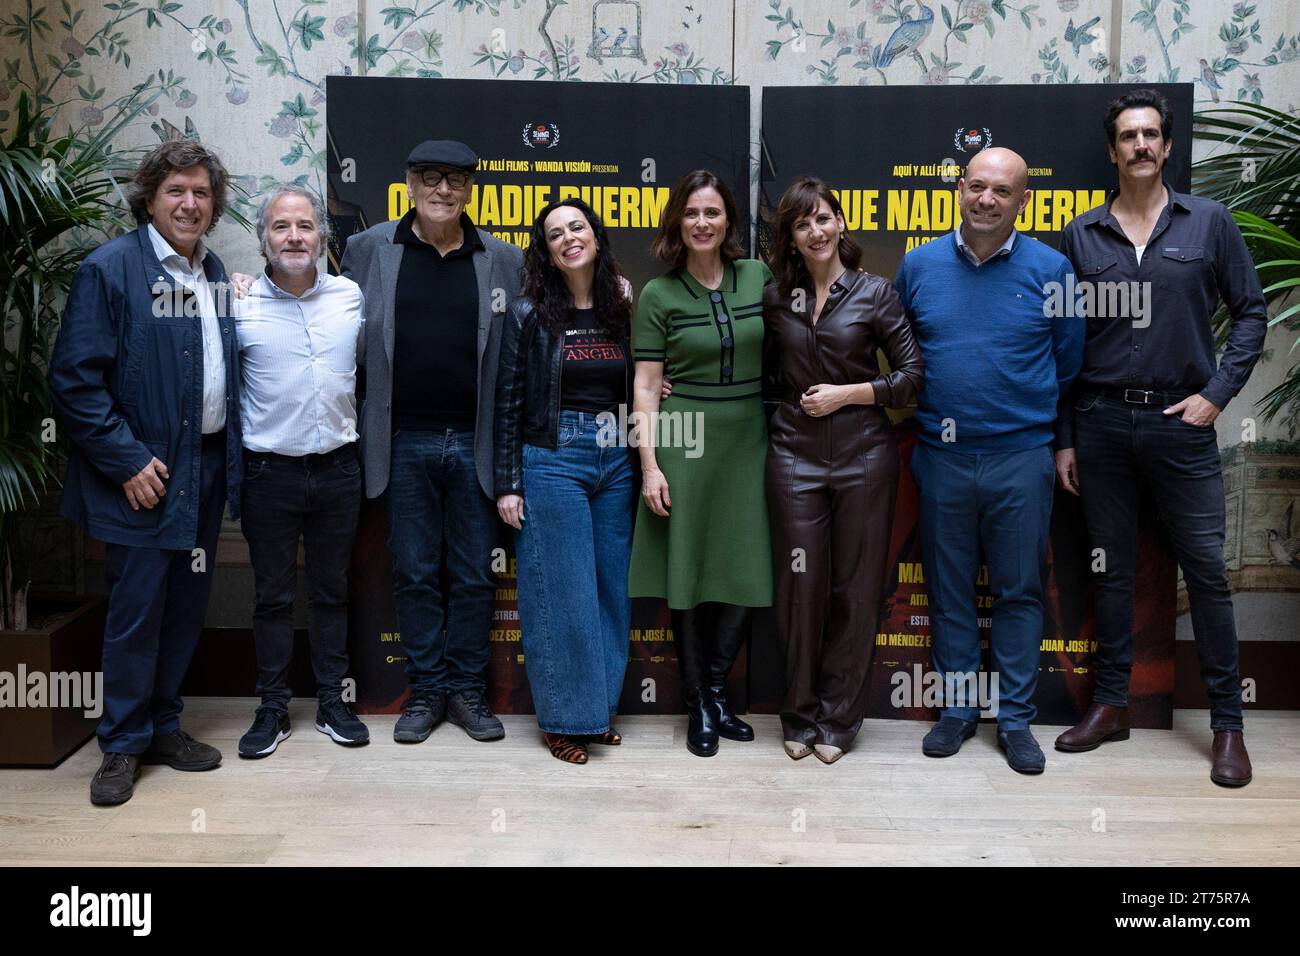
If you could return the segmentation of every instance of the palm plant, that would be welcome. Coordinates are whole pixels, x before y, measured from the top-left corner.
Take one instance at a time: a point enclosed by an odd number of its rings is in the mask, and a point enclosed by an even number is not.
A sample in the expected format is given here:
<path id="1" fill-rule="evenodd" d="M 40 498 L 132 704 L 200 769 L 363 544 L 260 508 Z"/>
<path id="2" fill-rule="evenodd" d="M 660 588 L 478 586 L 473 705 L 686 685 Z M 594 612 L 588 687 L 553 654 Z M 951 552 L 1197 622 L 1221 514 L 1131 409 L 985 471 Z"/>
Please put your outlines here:
<path id="1" fill-rule="evenodd" d="M 0 314 L 3 324 L 0 339 L 0 628 L 26 626 L 25 562 L 16 553 L 14 529 L 17 512 L 36 503 L 57 478 L 58 458 L 47 373 L 61 302 L 79 262 L 125 219 L 124 207 L 113 200 L 120 194 L 118 171 L 128 156 L 112 151 L 113 138 L 153 99 L 133 99 L 93 136 L 75 133 L 53 136 L 49 110 L 32 110 L 25 92 L 19 100 L 15 124 L 7 141 L 0 142 Z"/>
<path id="2" fill-rule="evenodd" d="M 1231 209 L 1255 260 L 1268 303 L 1284 303 L 1300 285 L 1300 117 L 1253 103 L 1236 102 L 1195 114 L 1195 136 L 1225 145 L 1229 148 L 1193 165 L 1196 191 L 1221 201 Z M 1266 422 L 1279 414 L 1293 437 L 1300 417 L 1300 365 L 1292 364 L 1282 382 L 1258 402 Z M 1281 324 L 1289 330 L 1300 332 L 1300 302 L 1279 311 L 1269 322 L 1270 327 Z M 1221 338 L 1226 335 L 1228 319 L 1225 309 L 1216 316 L 1216 330 Z M 1300 347 L 1300 334 L 1289 348 L 1288 358 Z"/>

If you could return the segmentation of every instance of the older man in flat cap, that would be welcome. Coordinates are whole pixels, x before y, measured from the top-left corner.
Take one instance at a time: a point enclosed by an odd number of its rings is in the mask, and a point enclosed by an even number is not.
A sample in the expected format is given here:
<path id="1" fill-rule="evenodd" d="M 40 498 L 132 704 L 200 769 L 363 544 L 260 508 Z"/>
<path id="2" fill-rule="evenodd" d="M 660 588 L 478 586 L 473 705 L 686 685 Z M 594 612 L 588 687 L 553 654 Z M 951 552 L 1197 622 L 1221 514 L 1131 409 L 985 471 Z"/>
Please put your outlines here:
<path id="1" fill-rule="evenodd" d="M 408 156 L 406 179 L 411 208 L 400 220 L 381 224 L 348 238 L 341 271 L 361 286 L 366 306 L 365 390 L 360 430 L 367 497 L 386 493 L 396 612 L 411 693 L 393 733 L 396 742 L 424 741 L 445 715 L 476 740 L 500 739 L 505 730 L 484 699 L 495 591 L 492 557 L 498 526 L 493 494 L 491 448 L 499 327 L 506 303 L 520 293 L 521 250 L 478 229 L 465 212 L 479 159 L 469 147 L 456 141 L 426 141 Z M 440 589 L 441 555 L 446 544 L 448 595 Z"/>

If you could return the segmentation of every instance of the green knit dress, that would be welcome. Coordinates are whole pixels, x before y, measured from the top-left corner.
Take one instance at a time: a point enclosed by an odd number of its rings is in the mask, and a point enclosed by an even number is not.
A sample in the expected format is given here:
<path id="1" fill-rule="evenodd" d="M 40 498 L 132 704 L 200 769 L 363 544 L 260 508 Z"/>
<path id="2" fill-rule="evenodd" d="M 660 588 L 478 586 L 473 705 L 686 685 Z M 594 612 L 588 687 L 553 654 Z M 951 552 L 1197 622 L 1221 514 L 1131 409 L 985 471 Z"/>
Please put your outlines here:
<path id="1" fill-rule="evenodd" d="M 739 260 L 726 265 L 719 290 L 706 289 L 683 267 L 650 281 L 642 291 L 635 318 L 633 342 L 634 360 L 662 362 L 674 389 L 660 407 L 656 460 L 669 485 L 669 518 L 658 517 L 639 499 L 629 575 L 631 597 L 661 597 L 674 609 L 689 609 L 704 601 L 754 607 L 771 605 L 773 590 L 769 528 L 764 486 L 767 434 L 760 383 L 763 339 L 762 290 L 774 278 L 766 265 L 756 260 Z"/>

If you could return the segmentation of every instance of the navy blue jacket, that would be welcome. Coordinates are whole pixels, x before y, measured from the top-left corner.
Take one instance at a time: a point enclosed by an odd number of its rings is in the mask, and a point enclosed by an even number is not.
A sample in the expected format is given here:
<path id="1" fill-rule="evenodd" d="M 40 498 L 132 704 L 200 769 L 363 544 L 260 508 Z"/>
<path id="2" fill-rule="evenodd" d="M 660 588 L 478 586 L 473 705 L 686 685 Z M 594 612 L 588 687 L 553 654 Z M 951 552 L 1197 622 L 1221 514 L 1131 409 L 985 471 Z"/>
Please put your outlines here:
<path id="1" fill-rule="evenodd" d="M 72 443 L 61 505 L 62 515 L 82 525 L 93 537 L 109 543 L 168 549 L 191 549 L 196 546 L 201 472 L 203 373 L 203 329 L 196 309 L 177 309 L 173 281 L 155 255 L 145 224 L 99 247 L 82 262 L 75 275 L 51 362 L 50 381 L 55 410 Z M 239 402 L 240 375 L 238 349 L 223 264 L 211 252 L 203 263 L 208 281 L 223 284 L 213 288 L 225 354 L 227 494 L 231 517 L 238 518 L 242 465 Z M 121 486 L 148 465 L 155 456 L 167 466 L 166 494 L 156 507 L 133 511 Z"/>

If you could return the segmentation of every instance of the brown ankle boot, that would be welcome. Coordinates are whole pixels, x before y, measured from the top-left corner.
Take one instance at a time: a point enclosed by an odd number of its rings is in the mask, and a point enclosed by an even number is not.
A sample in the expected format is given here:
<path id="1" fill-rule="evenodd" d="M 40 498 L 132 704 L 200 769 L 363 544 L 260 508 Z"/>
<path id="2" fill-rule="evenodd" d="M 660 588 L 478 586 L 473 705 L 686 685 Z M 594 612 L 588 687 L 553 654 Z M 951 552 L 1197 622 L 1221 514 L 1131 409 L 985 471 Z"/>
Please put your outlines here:
<path id="1" fill-rule="evenodd" d="M 1252 779 L 1252 767 L 1246 748 L 1242 731 L 1215 731 L 1212 750 L 1213 762 L 1210 776 L 1213 782 L 1221 786 L 1230 787 L 1240 787 L 1249 784 Z"/>
<path id="2" fill-rule="evenodd" d="M 1130 736 L 1127 708 L 1093 702 L 1080 722 L 1057 738 L 1055 744 L 1056 750 L 1066 752 L 1086 752 L 1096 749 L 1102 742 L 1127 740 Z"/>

